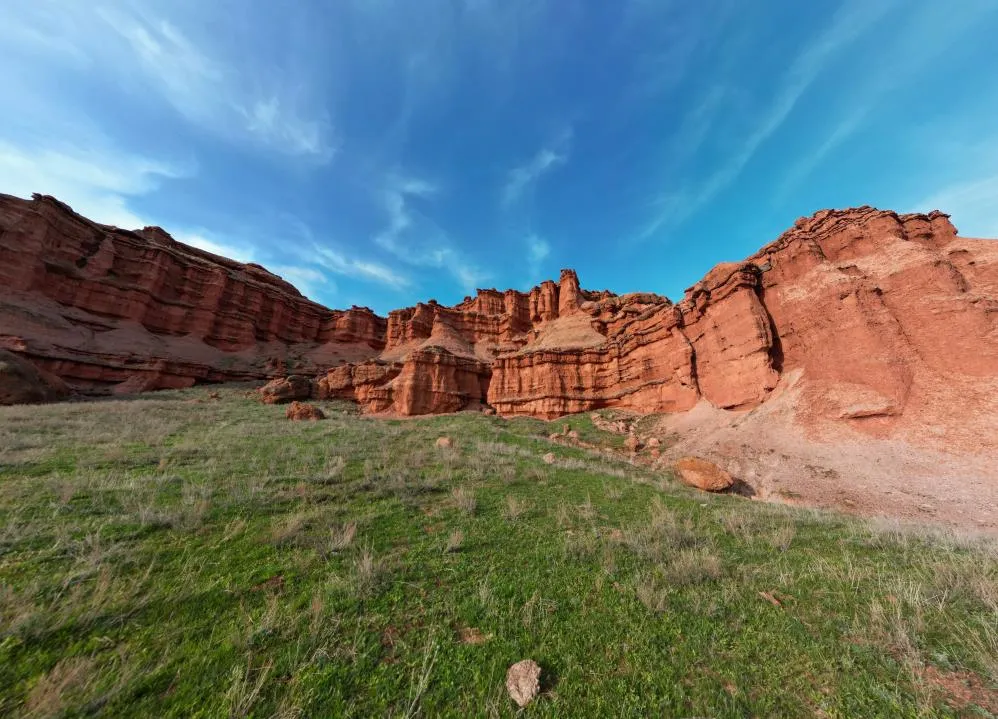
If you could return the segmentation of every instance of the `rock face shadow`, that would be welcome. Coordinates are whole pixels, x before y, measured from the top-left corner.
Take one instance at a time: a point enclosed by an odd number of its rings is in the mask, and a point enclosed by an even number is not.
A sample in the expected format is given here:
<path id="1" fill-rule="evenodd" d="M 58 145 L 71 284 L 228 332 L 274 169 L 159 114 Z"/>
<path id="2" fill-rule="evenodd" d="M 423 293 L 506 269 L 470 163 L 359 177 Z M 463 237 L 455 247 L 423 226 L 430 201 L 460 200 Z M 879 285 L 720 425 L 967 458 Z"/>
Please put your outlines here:
<path id="1" fill-rule="evenodd" d="M 734 484 L 722 493 L 727 494 L 731 494 L 748 498 L 752 498 L 757 496 L 757 492 L 752 486 L 740 479 L 735 479 Z"/>

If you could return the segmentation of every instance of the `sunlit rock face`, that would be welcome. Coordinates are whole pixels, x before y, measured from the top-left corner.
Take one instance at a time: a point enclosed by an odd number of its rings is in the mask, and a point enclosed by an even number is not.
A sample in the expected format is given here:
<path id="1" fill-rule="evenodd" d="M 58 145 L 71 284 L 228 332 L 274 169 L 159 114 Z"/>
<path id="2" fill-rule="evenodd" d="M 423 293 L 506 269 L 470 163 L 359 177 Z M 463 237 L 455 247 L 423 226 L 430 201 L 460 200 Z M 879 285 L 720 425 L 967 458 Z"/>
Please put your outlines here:
<path id="1" fill-rule="evenodd" d="M 624 295 L 583 290 L 574 270 L 527 291 L 484 289 L 451 308 L 429 301 L 379 317 L 366 308 L 332 311 L 304 298 L 288 283 L 259 266 L 239 263 L 178 243 L 159 228 L 127 231 L 92 223 L 52 198 L 21 199 L 0 195 L 0 345 L 78 390 L 123 392 L 186 386 L 199 382 L 311 375 L 316 397 L 356 400 L 367 412 L 417 415 L 490 407 L 502 414 L 547 418 L 602 408 L 624 408 L 643 413 L 686 411 L 703 400 L 723 409 L 748 410 L 768 400 L 789 372 L 800 379 L 805 397 L 801 421 L 827 417 L 885 433 L 906 412 L 942 416 L 940 387 L 983 385 L 998 378 L 998 242 L 960 238 L 944 213 L 902 215 L 870 208 L 817 212 L 744 261 L 717 265 L 677 303 L 649 292 Z"/>
<path id="2" fill-rule="evenodd" d="M 93 223 L 51 197 L 37 196 L 31 201 L 0 194 L 0 347 L 15 351 L 82 391 L 138 391 L 189 386 L 198 381 L 219 381 L 275 377 L 292 372 L 314 374 L 337 362 L 356 361 L 377 355 L 384 347 L 386 321 L 364 307 L 334 312 L 306 299 L 290 284 L 259 266 L 237 262 L 179 243 L 158 227 L 129 231 Z"/>

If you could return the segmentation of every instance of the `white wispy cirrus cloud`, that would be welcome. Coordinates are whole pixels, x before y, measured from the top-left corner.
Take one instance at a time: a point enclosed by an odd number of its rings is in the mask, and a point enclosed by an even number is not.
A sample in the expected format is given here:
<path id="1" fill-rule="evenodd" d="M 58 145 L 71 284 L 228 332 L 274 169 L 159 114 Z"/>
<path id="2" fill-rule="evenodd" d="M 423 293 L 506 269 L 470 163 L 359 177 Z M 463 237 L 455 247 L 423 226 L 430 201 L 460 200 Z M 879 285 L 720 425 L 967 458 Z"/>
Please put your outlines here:
<path id="1" fill-rule="evenodd" d="M 316 254 L 316 261 L 323 267 L 336 274 L 353 278 L 377 282 L 398 289 L 407 287 L 411 284 L 408 278 L 380 263 L 350 258 L 335 250 L 317 245 L 314 247 Z"/>
<path id="2" fill-rule="evenodd" d="M 128 207 L 129 200 L 155 190 L 162 181 L 189 176 L 194 168 L 178 166 L 118 150 L 110 146 L 95 146 L 85 149 L 69 145 L 57 148 L 0 142 L 0 187 L 2 191 L 26 198 L 39 191 L 57 197 L 78 212 L 97 222 L 133 230 L 151 224 Z"/>
<path id="3" fill-rule="evenodd" d="M 273 61 L 263 66 L 247 48 L 255 47 L 257 37 L 240 35 L 241 25 L 230 23 L 223 6 L 199 5 L 194 13 L 183 3 L 123 0 L 98 6 L 64 0 L 50 0 L 44 3 L 24 3 L 15 11 L 6 13 L 0 32 L 0 57 L 15 66 L 46 69 L 49 79 L 56 76 L 63 84 L 100 77 L 139 104 L 158 97 L 191 123 L 225 140 L 322 163 L 334 158 L 340 144 L 334 128 L 319 99 L 312 96 L 307 79 Z M 208 36 L 205 30 L 215 21 L 224 24 L 227 34 Z"/>
<path id="4" fill-rule="evenodd" d="M 536 276 L 540 269 L 541 265 L 550 254 L 551 250 L 549 243 L 535 233 L 531 233 L 525 238 L 526 249 L 526 253 L 530 270 L 532 276 Z"/>
<path id="5" fill-rule="evenodd" d="M 413 200 L 428 200 L 438 195 L 440 191 L 437 184 L 425 179 L 393 172 L 388 174 L 377 196 L 387 216 L 387 225 L 374 236 L 375 243 L 401 261 L 416 267 L 441 269 L 450 274 L 464 291 L 472 293 L 489 275 L 482 271 L 463 253 L 457 250 L 447 233 L 426 214 L 413 207 Z"/>
<path id="6" fill-rule="evenodd" d="M 951 215 L 954 223 L 964 236 L 994 238 L 998 237 L 998 174 L 955 183 L 918 202 L 910 211 L 923 212 L 938 209 Z"/>
<path id="7" fill-rule="evenodd" d="M 638 233 L 638 239 L 645 239 L 666 228 L 680 225 L 736 180 L 760 148 L 772 137 L 788 118 L 808 90 L 829 64 L 837 60 L 848 46 L 877 26 L 877 22 L 897 5 L 897 0 L 870 3 L 866 0 L 853 0 L 842 5 L 835 14 L 826 29 L 791 63 L 766 110 L 758 118 L 735 152 L 729 154 L 728 159 L 701 183 L 692 187 L 685 185 L 660 195 L 652 204 L 657 208 L 653 219 Z M 722 103 L 715 103 L 715 111 L 722 111 Z M 716 87 L 709 92 L 716 94 Z"/>
<path id="8" fill-rule="evenodd" d="M 244 66 L 217 56 L 197 44 L 175 24 L 161 17 L 151 19 L 119 10 L 98 12 L 110 27 L 130 45 L 145 74 L 166 100 L 188 119 L 223 135 L 240 131 L 252 141 L 292 155 L 309 157 L 324 162 L 332 159 L 337 149 L 330 123 L 321 111 L 304 112 L 298 97 L 302 87 L 292 78 L 282 78 L 281 82 L 262 86 L 252 67 Z"/>
<path id="9" fill-rule="evenodd" d="M 310 299 L 316 301 L 325 294 L 336 290 L 335 284 L 322 272 L 310 267 L 295 265 L 274 265 L 270 269 L 285 280 L 289 282 L 305 296 Z"/>
<path id="10" fill-rule="evenodd" d="M 504 207 L 512 206 L 531 190 L 541 177 L 557 167 L 567 162 L 569 157 L 569 151 L 568 147 L 571 139 L 571 130 L 561 134 L 555 142 L 548 146 L 541 148 L 531 159 L 509 171 L 501 193 L 501 200 Z"/>

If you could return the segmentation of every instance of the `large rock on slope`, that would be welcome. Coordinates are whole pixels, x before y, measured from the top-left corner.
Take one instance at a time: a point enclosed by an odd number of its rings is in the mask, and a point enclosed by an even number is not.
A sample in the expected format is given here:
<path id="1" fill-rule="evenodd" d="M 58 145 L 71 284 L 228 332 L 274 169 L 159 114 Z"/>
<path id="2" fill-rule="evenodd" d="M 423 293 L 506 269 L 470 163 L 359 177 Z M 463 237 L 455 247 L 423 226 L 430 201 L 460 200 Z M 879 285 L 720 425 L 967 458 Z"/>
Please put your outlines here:
<path id="1" fill-rule="evenodd" d="M 720 492 L 731 488 L 734 484 L 734 480 L 730 474 L 712 462 L 696 457 L 684 457 L 675 462 L 674 469 L 677 477 L 686 485 L 708 492 Z"/>
<path id="2" fill-rule="evenodd" d="M 37 196 L 29 201 L 0 194 L 0 347 L 17 351 L 78 389 L 95 392 L 189 386 L 195 382 L 267 378 L 296 370 L 314 374 L 340 362 L 354 362 L 376 355 L 384 346 L 385 320 L 364 307 L 334 312 L 306 299 L 291 285 L 258 265 L 240 263 L 179 243 L 158 227 L 129 231 L 93 223 L 51 197 Z"/>

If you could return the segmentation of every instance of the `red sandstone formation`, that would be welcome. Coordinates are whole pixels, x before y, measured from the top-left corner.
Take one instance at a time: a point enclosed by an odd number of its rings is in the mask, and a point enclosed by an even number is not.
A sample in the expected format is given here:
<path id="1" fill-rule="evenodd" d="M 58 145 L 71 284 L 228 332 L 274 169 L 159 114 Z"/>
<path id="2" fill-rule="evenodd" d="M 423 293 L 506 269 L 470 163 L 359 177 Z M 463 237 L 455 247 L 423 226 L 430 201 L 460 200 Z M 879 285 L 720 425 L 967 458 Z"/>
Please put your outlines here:
<path id="1" fill-rule="evenodd" d="M 686 485 L 708 492 L 719 492 L 729 489 L 734 485 L 734 481 L 730 474 L 713 463 L 697 457 L 686 456 L 679 459 L 674 466 L 676 476 Z"/>
<path id="2" fill-rule="evenodd" d="M 309 399 L 313 396 L 314 392 L 313 382 L 310 378 L 298 375 L 292 375 L 285 378 L 274 379 L 258 390 L 262 402 L 266 404 L 279 404 Z"/>
<path id="3" fill-rule="evenodd" d="M 31 201 L 0 194 L 0 347 L 17 352 L 80 390 L 125 392 L 188 386 L 196 382 L 267 378 L 296 370 L 313 374 L 341 361 L 359 361 L 377 354 L 384 347 L 385 321 L 364 307 L 334 312 L 306 299 L 293 286 L 257 265 L 241 264 L 177 242 L 156 226 L 133 232 L 91 222 L 51 197 L 37 196 Z"/>
<path id="4" fill-rule="evenodd" d="M 998 379 L 998 242 L 960 238 L 943 213 L 902 215 L 868 208 L 818 212 L 745 261 L 717 265 L 676 304 L 648 292 L 621 296 L 583 290 L 572 270 L 527 292 L 482 290 L 452 308 L 431 302 L 391 312 L 385 321 L 362 307 L 338 313 L 306 300 L 284 281 L 256 265 L 242 265 L 178 243 L 156 227 L 133 233 L 89 222 L 49 197 L 26 201 L 0 195 L 0 344 L 79 388 L 127 391 L 186 386 L 195 382 L 323 374 L 297 388 L 281 383 L 263 394 L 274 401 L 341 398 L 357 401 L 368 412 L 414 415 L 483 407 L 505 414 L 547 417 L 610 407 L 646 412 L 682 412 L 703 401 L 724 409 L 749 409 L 766 401 L 789 372 L 802 378 L 809 413 L 886 433 L 904 413 L 939 411 L 933 393 L 938 386 L 964 386 L 970 401 Z"/>
<path id="5" fill-rule="evenodd" d="M 295 421 L 316 421 L 325 419 L 325 414 L 317 407 L 311 404 L 297 401 L 292 401 L 285 411 L 285 415 L 288 420 Z"/>

